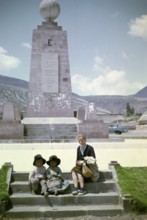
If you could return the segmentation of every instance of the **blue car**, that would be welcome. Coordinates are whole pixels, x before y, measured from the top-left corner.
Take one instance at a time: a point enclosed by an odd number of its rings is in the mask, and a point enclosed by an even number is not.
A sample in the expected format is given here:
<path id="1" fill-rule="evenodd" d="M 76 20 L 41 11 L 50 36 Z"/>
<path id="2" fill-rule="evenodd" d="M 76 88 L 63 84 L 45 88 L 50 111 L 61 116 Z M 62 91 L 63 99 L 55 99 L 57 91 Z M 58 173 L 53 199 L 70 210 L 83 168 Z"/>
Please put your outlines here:
<path id="1" fill-rule="evenodd" d="M 126 127 L 120 126 L 116 124 L 110 124 L 109 127 L 109 133 L 121 134 L 129 131 L 128 130 Z"/>

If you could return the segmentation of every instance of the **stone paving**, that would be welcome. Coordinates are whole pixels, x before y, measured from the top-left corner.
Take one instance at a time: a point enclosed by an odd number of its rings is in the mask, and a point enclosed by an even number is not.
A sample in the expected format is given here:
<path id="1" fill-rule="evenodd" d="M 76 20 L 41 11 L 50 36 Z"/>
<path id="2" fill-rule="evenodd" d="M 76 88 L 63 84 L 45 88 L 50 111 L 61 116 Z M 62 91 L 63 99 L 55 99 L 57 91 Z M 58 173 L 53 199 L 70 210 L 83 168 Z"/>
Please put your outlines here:
<path id="1" fill-rule="evenodd" d="M 58 155 L 61 159 L 61 169 L 65 172 L 69 172 L 73 166 L 75 162 L 76 154 L 77 142 L 73 143 L 10 143 L 4 144 L 6 143 L 0 143 L 0 163 L 1 165 L 6 162 L 11 162 L 14 166 L 14 170 L 19 171 L 29 171 L 32 167 L 32 162 L 35 154 L 41 153 L 44 158 L 48 159 L 50 155 L 54 154 Z M 95 149 L 96 154 L 99 167 L 100 170 L 108 170 L 108 163 L 111 161 L 118 161 L 122 166 L 126 166 L 130 167 L 132 166 L 136 167 L 137 166 L 141 167 L 143 166 L 147 166 L 146 156 L 147 154 L 147 139 L 128 139 L 118 142 L 117 141 L 111 142 L 108 141 L 104 142 L 86 142 L 92 145 Z M 87 216 L 83 216 L 72 218 L 59 218 L 55 220 L 58 220 L 102 220 L 106 220 L 110 219 L 115 220 L 147 220 L 147 215 L 137 215 L 130 213 L 129 214 L 125 214 L 121 216 L 105 217 Z M 27 218 L 27 220 L 47 220 L 46 218 Z M 47 219 L 52 220 L 52 217 Z M 8 220 L 13 220 L 15 219 L 6 219 Z M 16 220 L 22 220 L 21 218 Z M 4 217 L 3 220 L 6 220 Z"/>
<path id="2" fill-rule="evenodd" d="M 32 164 L 34 156 L 39 153 L 46 159 L 48 160 L 49 157 L 54 154 L 61 158 L 61 169 L 65 172 L 69 172 L 75 163 L 77 143 L 73 143 L 14 143 L 10 144 L 0 143 L 0 163 L 1 165 L 6 162 L 11 162 L 14 166 L 14 170 L 19 171 L 30 171 L 32 168 Z M 119 142 L 95 142 L 89 143 L 94 147 L 96 154 L 97 158 L 97 162 L 100 170 L 104 170 L 108 169 L 108 163 L 111 161 L 117 161 L 123 166 L 147 166 L 146 158 L 147 152 L 147 139 L 126 139 L 125 141 Z"/>
<path id="3" fill-rule="evenodd" d="M 0 143 L 0 163 L 1 165 L 7 162 L 11 162 L 14 166 L 14 171 L 30 171 L 32 168 L 32 164 L 34 155 L 38 154 L 42 154 L 43 157 L 48 160 L 49 157 L 54 154 L 61 158 L 61 164 L 60 166 L 63 172 L 69 172 L 75 163 L 77 143 L 73 143 L 10 143 L 4 144 L 6 143 Z M 91 144 L 94 148 L 96 153 L 97 161 L 100 170 L 108 170 L 108 165 L 110 161 L 118 161 L 122 166 L 133 167 L 138 167 L 147 166 L 147 162 L 146 158 L 147 152 L 147 139 L 127 139 L 118 143 L 117 141 L 111 142 L 87 142 L 87 143 Z"/>
<path id="4" fill-rule="evenodd" d="M 56 218 L 56 220 L 110 220 L 108 219 L 113 220 L 147 220 L 147 215 L 137 215 L 133 213 L 128 213 L 130 214 L 125 214 L 121 216 L 104 217 L 88 216 L 83 216 L 68 218 Z M 18 219 L 17 217 L 17 220 L 53 220 L 53 218 L 30 218 L 28 219 L 29 218 L 25 219 L 26 218 L 20 219 L 20 218 Z M 15 219 L 6 218 L 8 219 L 3 218 L 3 220 L 13 220 Z"/>

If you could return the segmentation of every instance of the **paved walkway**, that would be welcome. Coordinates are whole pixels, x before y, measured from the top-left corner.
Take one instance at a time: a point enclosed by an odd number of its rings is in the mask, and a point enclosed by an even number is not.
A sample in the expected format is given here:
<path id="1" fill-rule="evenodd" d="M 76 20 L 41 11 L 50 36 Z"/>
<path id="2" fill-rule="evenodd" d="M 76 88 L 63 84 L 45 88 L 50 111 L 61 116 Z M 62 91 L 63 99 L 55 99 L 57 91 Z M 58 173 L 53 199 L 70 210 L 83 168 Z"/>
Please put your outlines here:
<path id="1" fill-rule="evenodd" d="M 86 216 L 73 217 L 61 218 L 56 218 L 56 220 L 147 220 L 147 215 L 136 215 L 133 213 L 128 213 L 120 216 L 119 215 L 117 216 L 112 216 L 108 217 L 107 215 L 107 217 L 99 216 L 90 216 L 86 215 Z M 39 218 L 26 218 L 20 219 L 20 218 L 17 220 L 39 220 L 41 219 Z M 42 219 L 40 220 L 53 220 L 53 218 L 44 218 Z M 7 220 L 9 219 L 4 218 L 3 220 Z M 8 220 L 15 220 L 13 219 L 9 218 L 11 219 Z"/>
<path id="2" fill-rule="evenodd" d="M 34 155 L 38 154 L 42 154 L 42 155 L 47 161 L 50 156 L 54 154 L 61 158 L 61 164 L 60 166 L 63 172 L 69 172 L 74 165 L 75 164 L 76 154 L 77 143 L 17 143 L 9 144 L 11 143 L 4 144 L 6 143 L 0 143 L 0 163 L 1 165 L 7 162 L 11 162 L 14 166 L 14 171 L 29 171 L 33 167 L 32 163 L 33 161 Z M 143 166 L 147 166 L 147 162 L 146 158 L 147 152 L 147 139 L 127 139 L 123 142 L 88 142 L 93 146 L 95 150 L 98 164 L 100 170 L 107 170 L 109 161 L 117 161 L 123 166 L 134 167 Z"/>

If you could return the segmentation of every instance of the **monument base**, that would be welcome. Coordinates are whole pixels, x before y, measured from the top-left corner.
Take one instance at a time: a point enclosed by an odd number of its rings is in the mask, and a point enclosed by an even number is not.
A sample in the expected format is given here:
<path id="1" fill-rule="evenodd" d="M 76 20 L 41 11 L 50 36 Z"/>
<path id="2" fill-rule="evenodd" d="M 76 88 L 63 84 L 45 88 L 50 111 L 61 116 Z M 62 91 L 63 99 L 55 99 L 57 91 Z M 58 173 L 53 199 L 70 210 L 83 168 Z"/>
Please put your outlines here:
<path id="1" fill-rule="evenodd" d="M 0 126 L 0 139 L 23 139 L 24 131 L 24 126 L 18 122 L 17 124 L 17 122 L 13 122 L 1 121 Z"/>
<path id="2" fill-rule="evenodd" d="M 143 125 L 136 125 L 136 130 L 146 130 L 147 132 L 147 124 Z"/>
<path id="3" fill-rule="evenodd" d="M 51 117 L 45 117 L 35 118 L 31 118 L 27 117 L 29 118 L 24 118 L 21 122 L 25 127 L 25 138 L 29 139 L 48 140 L 55 141 L 76 139 L 78 133 L 77 132 L 77 125 L 79 122 L 79 120 L 73 117 L 65 117 L 67 118 L 61 117 L 55 117 L 57 118 Z"/>
<path id="4" fill-rule="evenodd" d="M 147 130 L 147 111 L 143 113 L 141 117 L 140 117 L 136 126 L 136 130 Z"/>
<path id="5" fill-rule="evenodd" d="M 83 122 L 78 124 L 78 133 L 82 133 L 82 134 L 86 135 L 87 138 L 109 138 L 108 124 L 107 126 L 103 121 L 91 120 L 84 120 Z"/>

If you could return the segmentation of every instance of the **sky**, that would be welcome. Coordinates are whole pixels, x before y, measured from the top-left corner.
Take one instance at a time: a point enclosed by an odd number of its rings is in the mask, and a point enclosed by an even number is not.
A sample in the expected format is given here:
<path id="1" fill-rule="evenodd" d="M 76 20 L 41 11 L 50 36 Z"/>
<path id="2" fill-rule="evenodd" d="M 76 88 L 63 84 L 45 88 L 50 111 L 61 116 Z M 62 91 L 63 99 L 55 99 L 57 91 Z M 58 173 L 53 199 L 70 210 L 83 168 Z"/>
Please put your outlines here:
<path id="1" fill-rule="evenodd" d="M 134 94 L 147 85 L 147 0 L 58 0 L 61 9 L 60 14 L 56 21 L 67 33 L 71 80 L 72 84 L 72 91 L 80 95 L 130 95 Z M 30 67 L 32 32 L 39 25 L 44 21 L 39 11 L 39 6 L 42 0 L 0 0 L 0 75 L 9 76 L 29 81 Z"/>

